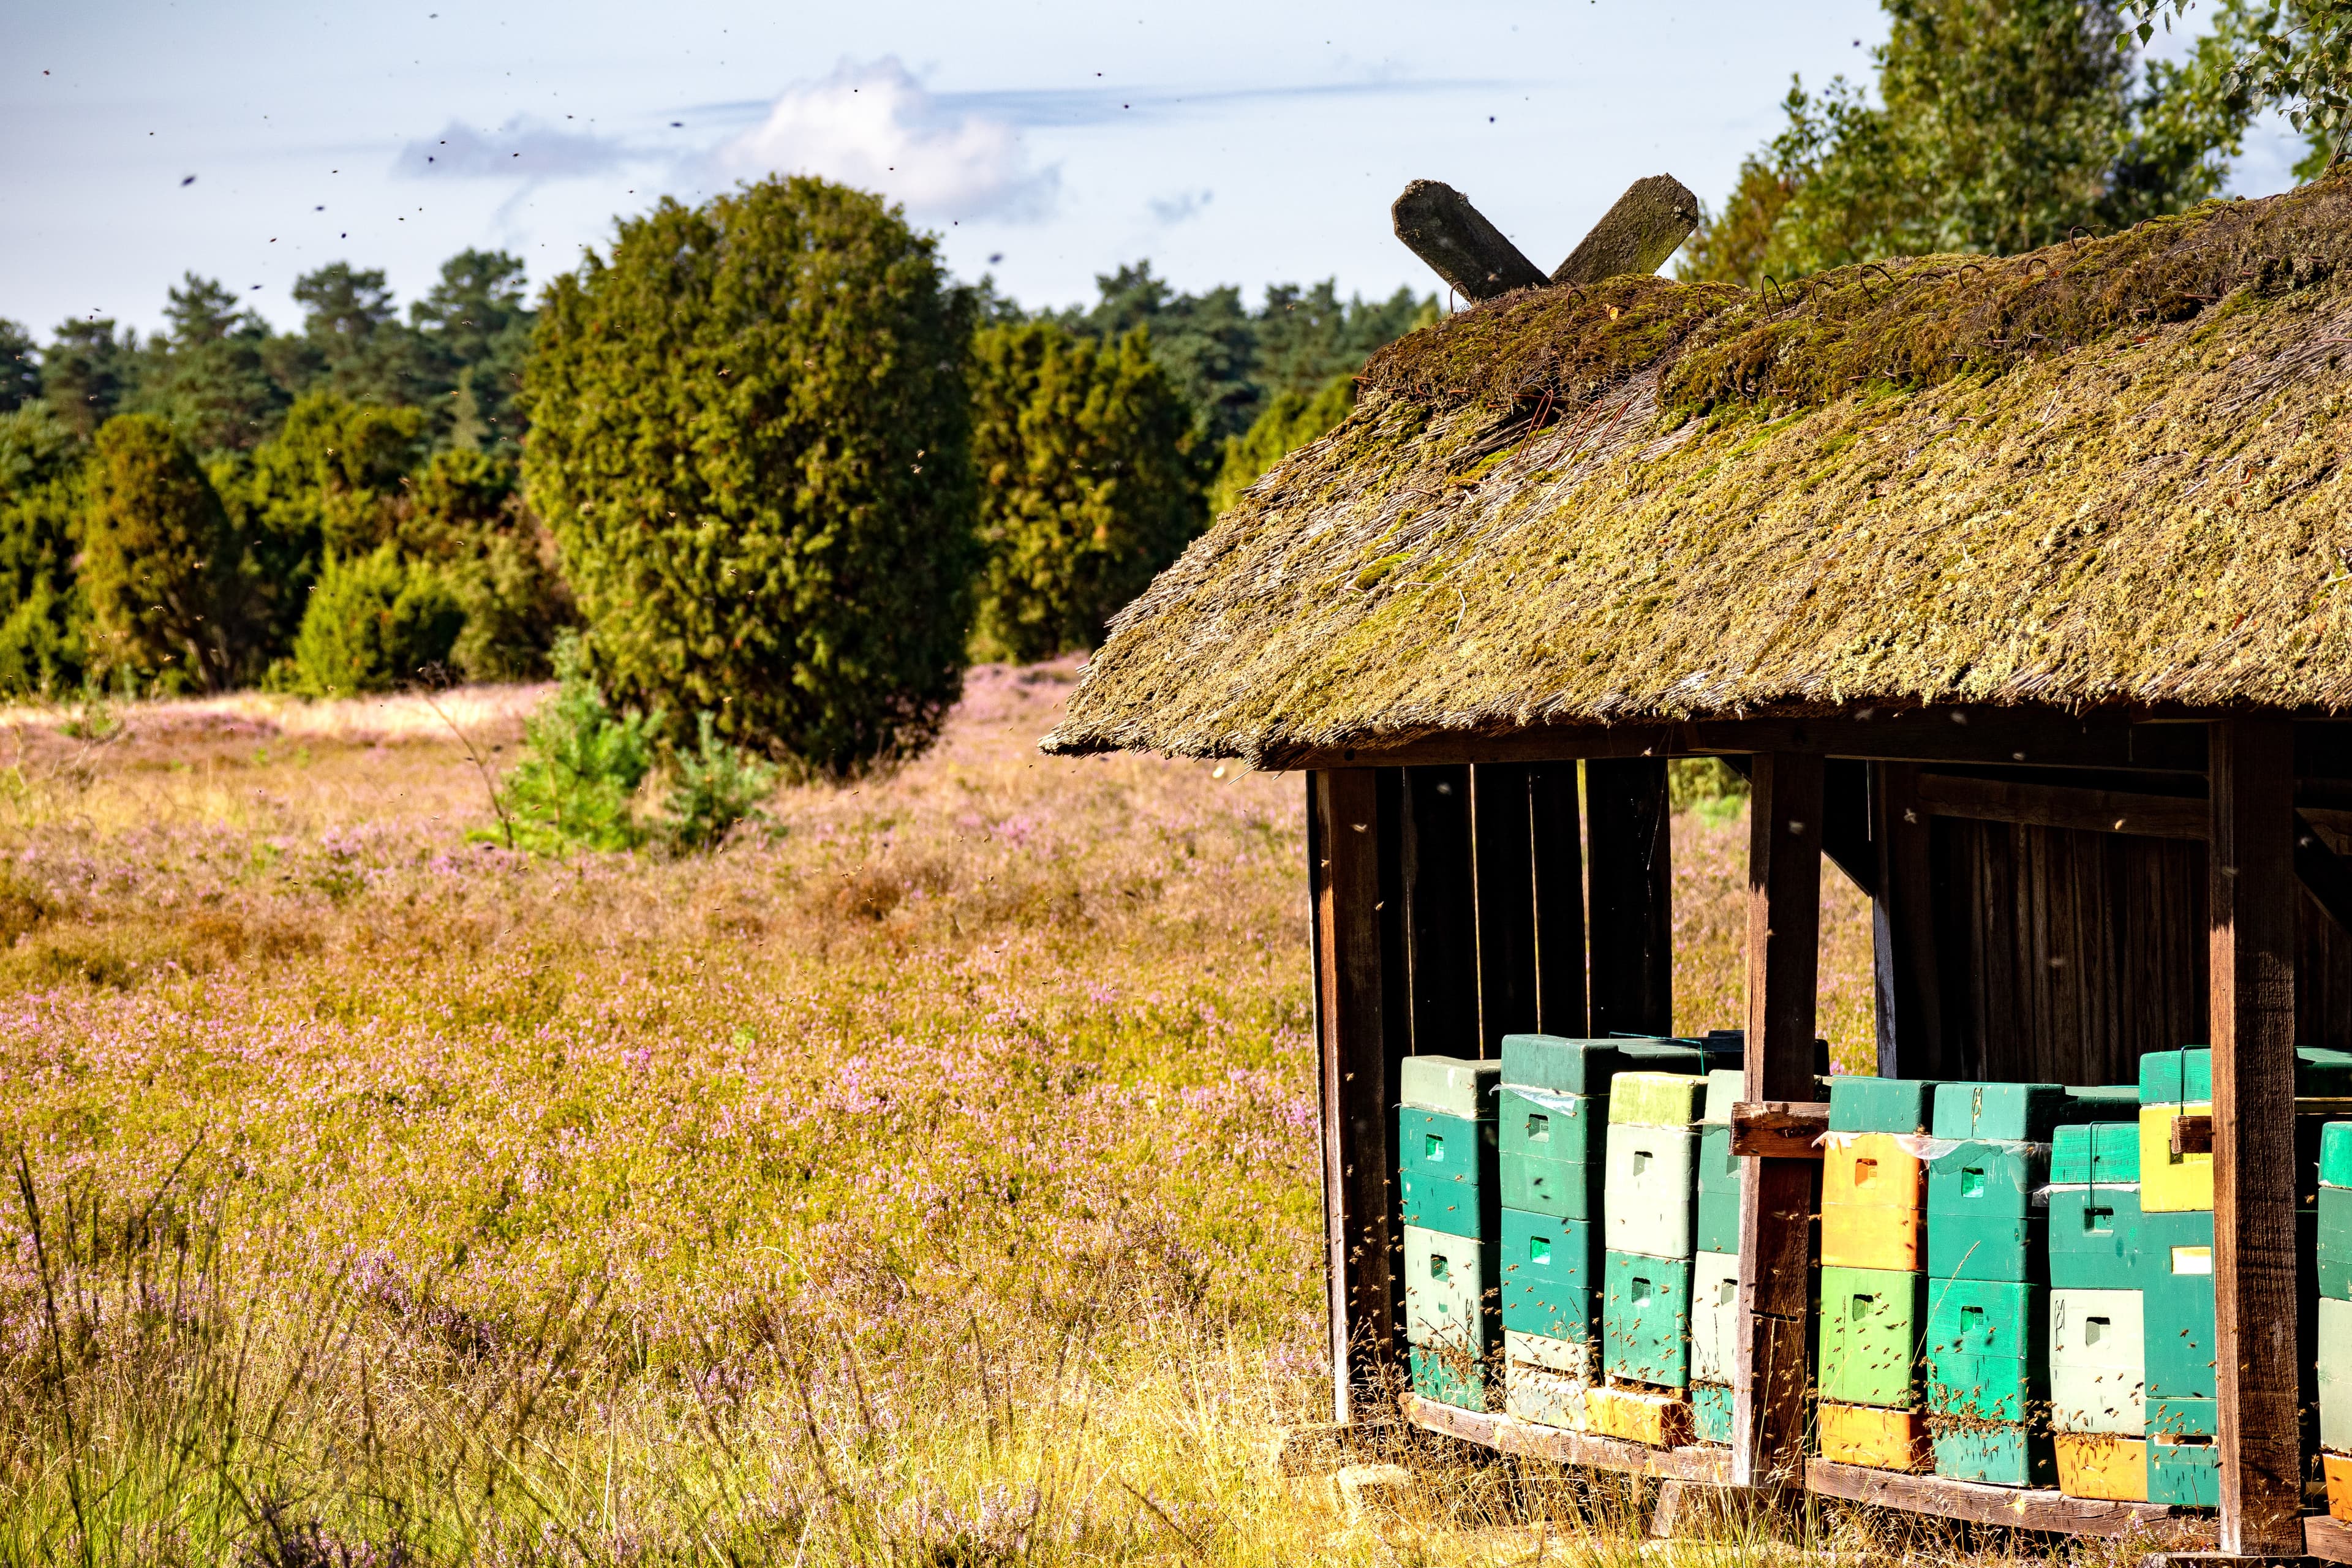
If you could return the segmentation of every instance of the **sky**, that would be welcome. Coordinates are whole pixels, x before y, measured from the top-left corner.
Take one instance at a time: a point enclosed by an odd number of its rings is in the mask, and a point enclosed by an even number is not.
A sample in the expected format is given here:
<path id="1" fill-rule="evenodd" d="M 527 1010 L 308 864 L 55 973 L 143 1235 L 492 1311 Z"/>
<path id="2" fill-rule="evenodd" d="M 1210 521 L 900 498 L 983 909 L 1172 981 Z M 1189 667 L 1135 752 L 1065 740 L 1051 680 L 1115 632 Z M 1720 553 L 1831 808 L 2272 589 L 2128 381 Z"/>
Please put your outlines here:
<path id="1" fill-rule="evenodd" d="M 105 316 L 151 331 L 184 271 L 220 279 L 281 328 L 299 324 L 294 278 L 331 260 L 383 269 L 404 302 L 428 289 L 443 259 L 467 247 L 510 250 L 541 285 L 665 195 L 689 202 L 772 172 L 809 172 L 885 192 L 940 237 L 950 267 L 1034 307 L 1091 300 L 1095 276 L 1142 258 L 1181 289 L 1337 279 L 1342 295 L 1443 289 L 1391 233 L 1388 205 L 1412 177 L 1454 184 L 1548 270 L 1634 178 L 1670 172 L 1712 204 L 1730 187 L 1739 158 L 1772 133 L 1790 78 L 1869 77 L 1867 52 L 1885 33 L 1875 0 L 1759 7 L 1749 0 L 1559 0 L 1524 5 L 1200 0 L 1181 7 L 1023 0 L 998 3 L 528 0 L 394 0 L 364 7 L 253 0 L 236 5 L 79 1 L 0 7 L 0 312 L 44 336 L 66 317 Z M 2250 145 L 2231 188 L 2254 195 L 2286 187 L 2292 152 L 2273 127 Z"/>

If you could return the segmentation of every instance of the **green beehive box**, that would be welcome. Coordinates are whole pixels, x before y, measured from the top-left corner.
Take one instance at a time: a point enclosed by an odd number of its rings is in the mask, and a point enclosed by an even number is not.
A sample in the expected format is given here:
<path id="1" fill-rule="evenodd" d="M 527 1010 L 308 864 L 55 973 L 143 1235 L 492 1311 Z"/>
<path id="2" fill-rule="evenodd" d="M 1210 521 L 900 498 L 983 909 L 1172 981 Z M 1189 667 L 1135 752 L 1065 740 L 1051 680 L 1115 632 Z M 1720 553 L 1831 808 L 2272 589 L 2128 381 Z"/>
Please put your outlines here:
<path id="1" fill-rule="evenodd" d="M 1604 1203 L 1604 1245 L 1617 1250 L 1678 1258 L 1693 1252 L 1695 1184 L 1692 1173 L 1697 1144 L 1694 1127 L 1612 1122 Z"/>
<path id="2" fill-rule="evenodd" d="M 1599 1163 L 1604 1156 L 1608 1106 L 1607 1099 L 1552 1092 L 1505 1085 L 1497 1097 L 1497 1145 L 1501 1155 L 1536 1158 L 1578 1164 Z"/>
<path id="3" fill-rule="evenodd" d="M 1739 1216 L 1740 1200 L 1738 1192 L 1702 1191 L 1696 1195 L 1695 1247 L 1696 1251 L 1737 1254 L 1739 1247 Z"/>
<path id="4" fill-rule="evenodd" d="M 1500 1338 L 1499 1245 L 1416 1226 L 1404 1226 L 1406 1338 L 1415 1345 L 1450 1344 L 1482 1357 L 1495 1347 Z"/>
<path id="5" fill-rule="evenodd" d="M 2045 1282 L 2048 1259 L 2046 1215 L 2038 1212 L 2027 1217 L 1928 1213 L 1927 1216 L 1927 1273 L 1935 1279 Z"/>
<path id="6" fill-rule="evenodd" d="M 1934 1215 L 2028 1217 L 2034 1212 L 2033 1194 L 2049 1181 L 2050 1156 L 2038 1145 L 1966 1141 L 1928 1163 L 1927 1212 Z"/>
<path id="7" fill-rule="evenodd" d="M 1711 1126 L 1719 1126 L 1727 1130 L 1734 1106 L 1744 1098 L 1745 1073 L 1738 1068 L 1717 1068 L 1707 1072 L 1702 1120 Z"/>
<path id="8" fill-rule="evenodd" d="M 1537 1425 L 1581 1430 L 1589 1424 L 1586 1397 L 1591 1383 L 1588 1377 L 1572 1375 L 1510 1354 L 1505 1363 L 1505 1411 L 1514 1418 Z"/>
<path id="9" fill-rule="evenodd" d="M 1494 1212 L 1499 1205 L 1495 1121 L 1475 1120 L 1407 1105 L 1398 1110 L 1401 1198 L 1403 1224 L 1472 1237 L 1493 1235 Z"/>
<path id="10" fill-rule="evenodd" d="M 2323 1298 L 2316 1304 L 2317 1378 L 2321 1447 L 2338 1452 L 2352 1452 L 2352 1302 Z"/>
<path id="11" fill-rule="evenodd" d="M 2047 1181 L 2053 1184 L 2137 1184 L 2139 1152 L 2137 1119 L 2129 1121 L 2120 1121 L 2064 1124 L 2053 1128 Z"/>
<path id="12" fill-rule="evenodd" d="M 1706 1080 L 1695 1075 L 1640 1070 L 1621 1072 L 1612 1081 L 1609 1110 L 1610 1124 L 1687 1129 L 1697 1121 Z"/>
<path id="13" fill-rule="evenodd" d="M 2331 1096 L 2352 1093 L 2352 1052 L 2334 1048 L 2305 1047 L 2296 1049 L 2297 1064 L 2295 1091 L 2303 1095 Z"/>
<path id="14" fill-rule="evenodd" d="M 2352 1121 L 2336 1121 L 2324 1124 L 2320 1143 L 2318 1180 L 2324 1185 L 2352 1189 Z"/>
<path id="15" fill-rule="evenodd" d="M 2047 1299 L 2044 1286 L 2019 1282 L 1930 1279 L 1927 1288 L 1927 1311 L 1926 1347 L 1931 1355 L 1942 1350 L 1974 1356 L 2045 1362 L 2047 1355 Z"/>
<path id="16" fill-rule="evenodd" d="M 2039 1362 L 2012 1357 L 1975 1355 L 1931 1348 L 1924 1370 L 1927 1407 L 1932 1415 L 1939 1414 L 1969 1421 L 2021 1422 L 2030 1419 L 2045 1397 L 2045 1380 Z"/>
<path id="17" fill-rule="evenodd" d="M 2189 1048 L 2144 1053 L 2140 1059 L 2138 1094 L 2142 1106 L 2170 1105 L 2201 1102 L 2210 1100 L 2210 1051 L 2207 1047 Z"/>
<path id="18" fill-rule="evenodd" d="M 1493 1120 L 1496 1112 L 1496 1094 L 1502 1079 L 1500 1063 L 1435 1055 L 1404 1057 L 1401 1064 L 1401 1100 L 1404 1105 L 1472 1120 Z"/>
<path id="19" fill-rule="evenodd" d="M 1533 1364 L 1585 1382 L 1598 1380 L 1597 1340 L 1590 1337 L 1564 1339 L 1506 1329 L 1503 1336 L 1507 1363 Z"/>
<path id="20" fill-rule="evenodd" d="M 2065 1086 L 2052 1084 L 1969 1082 L 1942 1084 L 1934 1101 L 1933 1135 L 1940 1139 L 2046 1142 L 2076 1102 Z"/>
<path id="21" fill-rule="evenodd" d="M 1606 1375 L 1674 1389 L 1687 1384 L 1691 1260 L 1609 1250 L 1604 1257 L 1602 1366 Z"/>
<path id="22" fill-rule="evenodd" d="M 2136 1125 L 2141 1100 L 2137 1084 L 2122 1085 L 2069 1086 L 2066 1091 L 2070 1102 L 2061 1114 L 2062 1123 L 2122 1122 Z"/>
<path id="23" fill-rule="evenodd" d="M 2218 1508 L 2220 1500 L 2219 1447 L 2214 1443 L 2181 1443 L 2150 1441 L 2147 1447 L 2148 1501 L 2175 1507 Z"/>
<path id="24" fill-rule="evenodd" d="M 2352 1300 L 2352 1188 L 2328 1185 L 2318 1188 L 2315 1217 L 2317 1287 L 2320 1297 Z"/>
<path id="25" fill-rule="evenodd" d="M 2213 1399 L 2163 1398 L 2148 1400 L 2145 1430 L 2152 1436 L 2215 1436 L 2218 1433 L 2217 1402 Z"/>
<path id="26" fill-rule="evenodd" d="M 2086 1186 L 2052 1191 L 2049 1197 L 2046 1223 L 2048 1282 L 2054 1289 L 2139 1289 L 2140 1214 L 2136 1185 Z"/>
<path id="27" fill-rule="evenodd" d="M 1444 1405 L 1475 1411 L 1486 1410 L 1486 1363 L 1453 1346 L 1427 1346 L 1413 1344 L 1409 1347 L 1409 1360 L 1413 1392 L 1420 1396 Z"/>
<path id="28" fill-rule="evenodd" d="M 2018 1423 L 1989 1426 L 1970 1419 L 1938 1427 L 1932 1415 L 1930 1420 L 1936 1475 L 1948 1479 L 2012 1487 L 2047 1487 L 2055 1483 L 2055 1467 L 2050 1439 Z"/>
<path id="29" fill-rule="evenodd" d="M 1696 1176 L 1697 1190 L 1702 1194 L 1719 1193 L 1738 1197 L 1743 1177 L 1743 1162 L 1731 1152 L 1732 1129 L 1722 1125 L 1703 1125 L 1699 1132 Z"/>
<path id="30" fill-rule="evenodd" d="M 1500 1206 L 1564 1218 L 1599 1223 L 1602 1214 L 1604 1165 L 1599 1162 L 1575 1163 L 1506 1153 L 1500 1158 Z"/>
<path id="31" fill-rule="evenodd" d="M 1730 1386 L 1717 1384 L 1695 1384 L 1691 1392 L 1695 1436 L 1701 1443 L 1729 1445 L 1733 1440 L 1735 1404 L 1735 1392 Z"/>
<path id="32" fill-rule="evenodd" d="M 1504 1036 L 1500 1048 L 1501 1081 L 1516 1087 L 1599 1097 L 1608 1095 L 1612 1076 L 1633 1065 L 1657 1065 L 1647 1048 L 1665 1045 L 1664 1041 L 1626 1039 L 1584 1039 L 1528 1034 Z M 1699 1069 L 1701 1054 L 1688 1047 L 1667 1047 L 1675 1062 L 1687 1062 L 1687 1071 Z"/>
<path id="33" fill-rule="evenodd" d="M 1505 1208 L 1500 1215 L 1501 1249 L 1500 1271 L 1502 1323 L 1505 1331 L 1580 1342 L 1592 1337 L 1598 1259 L 1597 1226 L 1589 1221 L 1571 1221 Z"/>
<path id="34" fill-rule="evenodd" d="M 1832 1080 L 1829 1092 L 1830 1115 L 1829 1127 L 1832 1131 L 1874 1131 L 1910 1134 L 1927 1131 L 1932 1120 L 1932 1107 L 1937 1084 L 1933 1080 L 1850 1076 L 1838 1076 Z"/>
<path id="35" fill-rule="evenodd" d="M 1694 1382 L 1729 1384 L 1733 1380 L 1738 1351 L 1738 1258 L 1734 1253 L 1701 1252 L 1695 1256 L 1690 1293 L 1690 1376 Z"/>
<path id="36" fill-rule="evenodd" d="M 1906 1271 L 1825 1267 L 1821 1270 L 1820 1396 L 1834 1403 L 1910 1409 L 1916 1399 L 1914 1352 L 1923 1329 L 1923 1275 Z"/>
<path id="37" fill-rule="evenodd" d="M 2094 1127 L 2087 1124 L 2058 1126 L 2053 1132 L 2048 1179 L 2053 1185 L 2086 1184 L 2092 1181 L 2093 1154 L 2092 1146 Z"/>
<path id="38" fill-rule="evenodd" d="M 2047 1363 L 2052 1420 L 2058 1430 L 2137 1436 L 2147 1426 L 2144 1299 L 2136 1289 L 2053 1289 L 2050 1295 Z"/>
<path id="39" fill-rule="evenodd" d="M 2214 1398 L 2214 1290 L 2211 1272 L 2212 1214 L 2208 1210 L 2143 1213 L 2140 1223 L 2141 1247 L 2138 1278 L 2144 1299 L 2147 1392 L 2150 1398 Z"/>

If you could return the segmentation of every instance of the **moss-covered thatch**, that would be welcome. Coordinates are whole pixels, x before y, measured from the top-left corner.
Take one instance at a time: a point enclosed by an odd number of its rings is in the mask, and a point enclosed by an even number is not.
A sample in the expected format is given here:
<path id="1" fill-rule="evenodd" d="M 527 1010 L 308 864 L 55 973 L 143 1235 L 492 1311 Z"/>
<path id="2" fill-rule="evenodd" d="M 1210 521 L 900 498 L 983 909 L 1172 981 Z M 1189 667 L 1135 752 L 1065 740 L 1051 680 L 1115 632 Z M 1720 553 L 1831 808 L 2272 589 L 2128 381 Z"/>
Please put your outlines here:
<path id="1" fill-rule="evenodd" d="M 1270 472 L 1115 621 L 1046 749 L 1069 753 L 1127 747 L 1277 763 L 1301 750 L 1538 725 L 1826 711 L 1863 703 L 2153 704 L 2352 712 L 2352 413 L 2339 362 L 2352 347 L 2352 176 L 2262 201 L 2216 203 L 2124 233 L 2005 259 L 1948 256 L 1842 271 L 1759 294 L 1646 278 L 1506 296 L 1393 344 L 1372 362 L 1354 416 Z"/>

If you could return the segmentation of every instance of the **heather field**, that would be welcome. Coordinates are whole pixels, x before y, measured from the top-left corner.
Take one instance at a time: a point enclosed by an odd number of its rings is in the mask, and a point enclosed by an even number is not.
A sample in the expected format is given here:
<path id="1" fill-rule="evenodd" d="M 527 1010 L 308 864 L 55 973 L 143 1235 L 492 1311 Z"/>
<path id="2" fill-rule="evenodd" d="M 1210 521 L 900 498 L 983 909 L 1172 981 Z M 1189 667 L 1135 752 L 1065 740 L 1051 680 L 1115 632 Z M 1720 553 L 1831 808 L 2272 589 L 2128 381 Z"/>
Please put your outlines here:
<path id="1" fill-rule="evenodd" d="M 509 764 L 537 689 L 308 706 L 268 699 L 0 716 L 0 1136 L 25 1153 L 0 1231 L 0 1560 L 114 1563 L 1368 1562 L 1632 1557 L 1613 1489 L 1538 1473 L 1428 1468 L 1397 1507 L 1353 1510 L 1335 1489 L 1281 1477 L 1268 1438 L 1326 1410 L 1299 780 L 1142 758 L 1064 763 L 1035 756 L 1074 668 L 978 669 L 940 747 L 890 778 L 788 789 L 715 855 L 526 858 L 499 846 L 481 770 Z M 1736 805 L 1676 820 L 1680 1027 L 1737 1023 L 1743 819 Z M 1832 874 L 1823 1017 L 1850 1066 L 1867 1056 L 1867 918 L 1859 895 Z M 1686 1552 L 1749 1552 L 1734 1535 Z"/>

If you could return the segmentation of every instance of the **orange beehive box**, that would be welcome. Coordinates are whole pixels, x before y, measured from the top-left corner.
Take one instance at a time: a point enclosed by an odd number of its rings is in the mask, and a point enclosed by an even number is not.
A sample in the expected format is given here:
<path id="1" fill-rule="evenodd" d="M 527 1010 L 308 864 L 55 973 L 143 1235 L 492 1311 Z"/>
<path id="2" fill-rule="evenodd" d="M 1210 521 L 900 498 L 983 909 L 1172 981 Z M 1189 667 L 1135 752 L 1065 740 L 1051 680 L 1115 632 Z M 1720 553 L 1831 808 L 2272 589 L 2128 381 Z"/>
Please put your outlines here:
<path id="1" fill-rule="evenodd" d="M 1827 1459 L 1880 1469 L 1909 1471 L 1926 1469 L 1929 1451 L 1925 1413 L 1822 1403 L 1817 1406 L 1820 1452 Z"/>
<path id="2" fill-rule="evenodd" d="M 1827 1266 L 1916 1272 L 1924 1268 L 1925 1215 L 1916 1209 L 1899 1209 L 1871 1204 L 1825 1204 L 1822 1212 L 1821 1261 Z"/>
<path id="3" fill-rule="evenodd" d="M 1679 1394 L 1609 1385 L 1591 1388 L 1585 1394 L 1586 1416 L 1591 1432 L 1653 1447 L 1672 1447 L 1690 1442 L 1692 1426 L 1688 1402 Z"/>
<path id="4" fill-rule="evenodd" d="M 1919 1211 L 1925 1205 L 1925 1167 L 1922 1161 L 1901 1147 L 1894 1134 L 1880 1132 L 1832 1135 L 1824 1149 L 1823 1205 L 1853 1205 Z"/>
<path id="5" fill-rule="evenodd" d="M 2055 1434 L 2056 1460 L 2061 1492 L 2070 1497 L 2112 1500 L 2144 1501 L 2148 1500 L 2147 1443 L 2142 1439 L 2100 1434 Z"/>
<path id="6" fill-rule="evenodd" d="M 2331 1453 L 2323 1453 L 2322 1458 L 2330 1516 L 2339 1521 L 2352 1522 L 2352 1458 Z"/>

